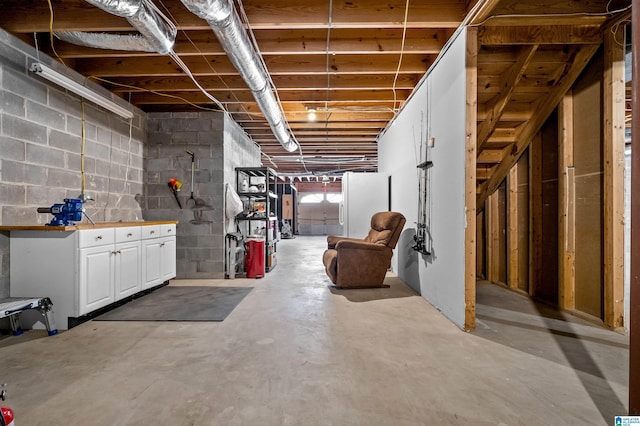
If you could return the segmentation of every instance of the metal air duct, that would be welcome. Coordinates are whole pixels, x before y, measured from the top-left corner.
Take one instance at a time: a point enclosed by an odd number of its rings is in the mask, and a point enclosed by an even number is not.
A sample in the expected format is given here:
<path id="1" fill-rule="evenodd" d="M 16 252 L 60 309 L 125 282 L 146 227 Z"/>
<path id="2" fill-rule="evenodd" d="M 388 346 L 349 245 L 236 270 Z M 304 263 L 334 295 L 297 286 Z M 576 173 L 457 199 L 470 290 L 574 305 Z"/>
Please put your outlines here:
<path id="1" fill-rule="evenodd" d="M 250 41 L 230 0 L 181 0 L 184 5 L 193 13 L 207 21 L 229 58 L 252 92 L 255 99 L 269 125 L 278 141 L 287 151 L 292 152 L 300 147 L 291 135 L 279 104 L 270 86 L 267 71 Z"/>
<path id="2" fill-rule="evenodd" d="M 77 45 L 94 48 L 117 50 L 151 52 L 155 52 L 155 48 L 151 44 L 146 37 L 139 34 L 130 34 L 126 35 L 103 33 L 93 33 L 73 31 L 67 32 L 55 32 L 54 35 L 61 40 Z"/>
<path id="3" fill-rule="evenodd" d="M 110 49 L 155 51 L 161 54 L 168 54 L 172 51 L 177 31 L 176 27 L 165 18 L 153 4 L 146 0 L 85 0 L 89 3 L 114 15 L 126 18 L 129 22 L 146 40 L 146 44 L 128 35 L 119 36 L 115 35 L 76 32 L 70 33 L 60 32 L 55 34 L 60 38 L 76 44 L 83 39 L 82 45 L 93 47 Z M 132 45 L 133 49 L 127 49 L 126 45 Z M 121 43 L 121 47 L 114 47 L 117 43 Z"/>

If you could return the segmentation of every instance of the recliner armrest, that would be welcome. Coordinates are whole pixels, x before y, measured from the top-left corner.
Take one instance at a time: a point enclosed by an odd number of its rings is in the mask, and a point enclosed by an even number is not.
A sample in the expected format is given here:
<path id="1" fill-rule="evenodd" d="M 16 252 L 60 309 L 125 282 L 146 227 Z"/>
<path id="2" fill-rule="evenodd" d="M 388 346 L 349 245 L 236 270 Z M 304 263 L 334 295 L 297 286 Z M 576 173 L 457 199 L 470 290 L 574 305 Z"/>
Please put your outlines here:
<path id="1" fill-rule="evenodd" d="M 349 239 L 344 239 L 335 244 L 335 249 L 339 252 L 342 250 L 348 250 L 350 249 L 361 250 L 378 251 L 376 252 L 390 250 L 387 246 L 368 242 L 363 240 Z"/>
<path id="2" fill-rule="evenodd" d="M 339 242 L 344 241 L 364 241 L 361 239 L 351 238 L 340 236 L 335 236 L 331 235 L 327 237 L 327 243 L 328 249 L 334 249 Z"/>

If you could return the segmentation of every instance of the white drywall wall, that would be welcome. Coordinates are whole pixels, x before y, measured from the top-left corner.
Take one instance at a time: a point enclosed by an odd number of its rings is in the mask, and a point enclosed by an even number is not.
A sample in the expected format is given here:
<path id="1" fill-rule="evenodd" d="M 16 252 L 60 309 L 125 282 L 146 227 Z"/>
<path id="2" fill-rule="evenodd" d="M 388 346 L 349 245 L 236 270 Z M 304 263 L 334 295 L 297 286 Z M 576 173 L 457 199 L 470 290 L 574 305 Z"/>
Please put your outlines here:
<path id="1" fill-rule="evenodd" d="M 391 175 L 391 209 L 403 213 L 408 221 L 397 247 L 392 266 L 397 275 L 419 293 L 459 327 L 464 328 L 465 312 L 465 257 L 464 253 L 465 235 L 465 123 L 466 89 L 465 66 L 466 32 L 462 30 L 390 126 L 379 138 L 379 171 Z M 435 146 L 429 149 L 428 158 L 434 163 L 430 171 L 429 196 L 431 248 L 431 256 L 422 255 L 411 248 L 418 218 L 418 185 L 421 141 L 431 137 L 435 138 Z"/>

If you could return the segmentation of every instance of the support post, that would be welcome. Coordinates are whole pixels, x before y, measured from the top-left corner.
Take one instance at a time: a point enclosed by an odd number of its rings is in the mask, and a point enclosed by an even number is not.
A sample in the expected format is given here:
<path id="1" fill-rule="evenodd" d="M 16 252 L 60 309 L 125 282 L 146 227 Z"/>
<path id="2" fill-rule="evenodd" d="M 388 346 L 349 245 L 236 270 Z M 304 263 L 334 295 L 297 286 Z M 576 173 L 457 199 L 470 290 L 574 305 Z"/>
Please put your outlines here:
<path id="1" fill-rule="evenodd" d="M 604 171 L 604 293 L 604 322 L 608 326 L 616 330 L 624 327 L 624 152 L 625 109 L 625 46 L 615 39 L 616 35 L 610 31 L 605 31 L 604 41 L 605 53 L 605 63 L 603 93 L 604 137 L 603 143 Z"/>
<path id="2" fill-rule="evenodd" d="M 507 197 L 507 222 L 508 226 L 507 241 L 508 246 L 507 253 L 508 262 L 507 283 L 510 289 L 519 289 L 519 232 L 518 195 L 518 169 L 521 163 L 516 163 L 511 169 L 507 178 L 507 186 L 508 192 Z"/>
<path id="3" fill-rule="evenodd" d="M 571 310 L 575 309 L 575 184 L 573 124 L 573 97 L 570 91 L 563 98 L 558 109 L 559 142 L 558 153 L 558 207 L 559 213 L 558 240 L 559 244 L 558 279 L 558 302 L 561 309 Z"/>
<path id="4" fill-rule="evenodd" d="M 530 241 L 529 296 L 535 297 L 539 288 L 542 274 L 542 214 L 543 210 L 542 199 L 542 142 L 541 135 L 538 133 L 533 139 L 529 147 L 530 157 L 530 190 L 529 194 L 530 200 L 530 223 L 529 227 Z"/>
<path id="5" fill-rule="evenodd" d="M 478 39 L 477 28 L 467 26 L 466 71 L 466 86 L 465 163 L 465 245 L 464 249 L 465 257 L 465 330 L 474 330 L 476 323 L 476 201 L 476 193 L 477 131 L 477 71 Z"/>
<path id="6" fill-rule="evenodd" d="M 638 115 L 640 107 L 640 7 L 632 7 L 632 109 L 633 113 L 632 124 L 631 183 L 631 230 L 630 234 L 631 242 L 630 265 L 630 323 L 629 376 L 629 415 L 640 415 L 640 195 L 635 190 L 640 189 L 640 121 Z"/>

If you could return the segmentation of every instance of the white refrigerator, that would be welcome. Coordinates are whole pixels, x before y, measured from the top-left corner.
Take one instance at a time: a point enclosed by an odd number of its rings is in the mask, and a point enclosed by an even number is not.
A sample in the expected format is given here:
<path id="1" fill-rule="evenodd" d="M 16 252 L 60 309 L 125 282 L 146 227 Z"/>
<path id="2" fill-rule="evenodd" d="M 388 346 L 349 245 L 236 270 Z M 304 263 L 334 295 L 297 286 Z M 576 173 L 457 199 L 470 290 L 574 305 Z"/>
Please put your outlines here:
<path id="1" fill-rule="evenodd" d="M 342 178 L 342 200 L 340 204 L 339 215 L 340 223 L 343 227 L 343 236 L 354 238 L 363 238 L 367 235 L 370 228 L 370 220 L 373 214 L 377 212 L 390 210 L 389 183 L 389 175 L 385 173 L 365 173 L 345 172 Z"/>

